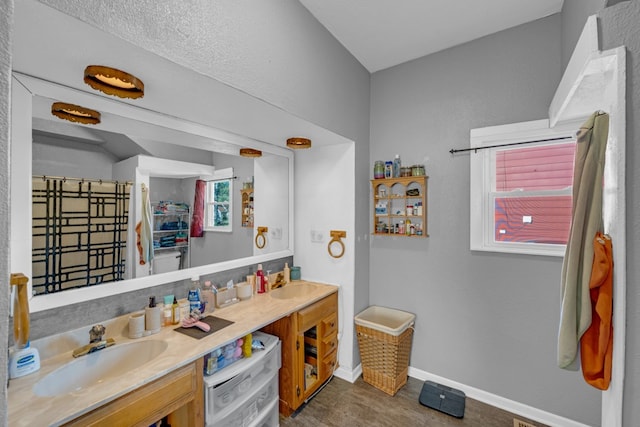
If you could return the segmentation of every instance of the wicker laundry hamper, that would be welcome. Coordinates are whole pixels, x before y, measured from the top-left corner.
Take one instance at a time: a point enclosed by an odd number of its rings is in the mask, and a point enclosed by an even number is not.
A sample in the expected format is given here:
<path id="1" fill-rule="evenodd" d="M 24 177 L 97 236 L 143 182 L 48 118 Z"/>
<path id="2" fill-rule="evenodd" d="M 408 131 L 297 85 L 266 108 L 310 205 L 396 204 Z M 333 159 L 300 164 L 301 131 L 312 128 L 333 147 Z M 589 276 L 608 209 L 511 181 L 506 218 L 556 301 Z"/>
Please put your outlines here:
<path id="1" fill-rule="evenodd" d="M 379 306 L 371 306 L 359 314 L 355 318 L 356 329 L 361 358 L 364 381 L 392 396 L 407 382 L 409 360 L 414 328 L 415 314 Z"/>

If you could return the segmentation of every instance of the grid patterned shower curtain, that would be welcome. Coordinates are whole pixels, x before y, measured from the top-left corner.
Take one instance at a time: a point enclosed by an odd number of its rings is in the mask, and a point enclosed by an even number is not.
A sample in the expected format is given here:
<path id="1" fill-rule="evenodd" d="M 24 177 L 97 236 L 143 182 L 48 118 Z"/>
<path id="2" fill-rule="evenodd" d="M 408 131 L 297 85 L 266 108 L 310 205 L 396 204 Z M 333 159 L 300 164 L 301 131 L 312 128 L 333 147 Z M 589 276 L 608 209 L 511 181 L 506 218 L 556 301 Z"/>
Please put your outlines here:
<path id="1" fill-rule="evenodd" d="M 35 294 L 46 294 L 68 289 L 90 286 L 106 282 L 118 281 L 124 279 L 128 220 L 128 209 L 131 187 L 130 183 L 84 181 L 73 179 L 61 179 L 34 177 L 32 191 L 32 206 L 33 210 L 32 223 L 33 247 L 32 253 L 33 289 Z"/>

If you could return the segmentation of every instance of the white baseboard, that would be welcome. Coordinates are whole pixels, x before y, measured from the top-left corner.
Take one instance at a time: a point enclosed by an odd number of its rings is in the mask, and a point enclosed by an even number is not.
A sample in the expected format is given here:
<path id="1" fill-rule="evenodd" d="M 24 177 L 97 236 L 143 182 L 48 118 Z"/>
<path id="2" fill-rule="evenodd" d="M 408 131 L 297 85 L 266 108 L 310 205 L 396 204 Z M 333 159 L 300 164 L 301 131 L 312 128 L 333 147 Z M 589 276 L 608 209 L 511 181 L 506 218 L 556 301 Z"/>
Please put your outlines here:
<path id="1" fill-rule="evenodd" d="M 494 394 L 429 373 L 415 368 L 409 367 L 409 376 L 423 381 L 428 380 L 450 387 L 461 390 L 469 397 L 476 400 L 521 416 L 531 420 L 537 421 L 549 425 L 567 427 L 589 427 L 588 425 L 563 417 L 520 403 Z"/>
<path id="2" fill-rule="evenodd" d="M 409 367 L 408 374 L 411 377 L 423 381 L 429 380 L 443 385 L 461 390 L 469 397 L 489 405 L 499 408 L 528 419 L 549 425 L 561 427 L 589 427 L 588 425 L 529 406 L 482 390 L 441 377 L 413 367 Z M 341 367 L 336 370 L 334 375 L 353 384 L 359 378 L 362 373 L 362 367 L 359 363 L 352 371 Z"/>
<path id="3" fill-rule="evenodd" d="M 335 376 L 351 383 L 353 383 L 359 378 L 362 373 L 362 367 L 360 363 L 355 369 L 351 370 L 346 369 L 340 366 L 334 373 Z"/>

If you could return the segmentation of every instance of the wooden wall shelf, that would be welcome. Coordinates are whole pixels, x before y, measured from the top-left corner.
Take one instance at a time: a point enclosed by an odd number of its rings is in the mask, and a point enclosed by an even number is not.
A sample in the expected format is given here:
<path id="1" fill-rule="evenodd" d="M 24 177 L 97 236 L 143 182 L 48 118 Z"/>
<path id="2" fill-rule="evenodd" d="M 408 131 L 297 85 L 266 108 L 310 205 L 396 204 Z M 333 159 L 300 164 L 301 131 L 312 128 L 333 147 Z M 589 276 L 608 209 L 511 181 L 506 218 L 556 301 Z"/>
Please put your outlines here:
<path id="1" fill-rule="evenodd" d="M 373 195 L 373 235 L 393 236 L 415 238 L 423 238 L 428 237 L 427 216 L 427 176 L 411 176 L 407 177 L 376 179 L 371 180 Z"/>

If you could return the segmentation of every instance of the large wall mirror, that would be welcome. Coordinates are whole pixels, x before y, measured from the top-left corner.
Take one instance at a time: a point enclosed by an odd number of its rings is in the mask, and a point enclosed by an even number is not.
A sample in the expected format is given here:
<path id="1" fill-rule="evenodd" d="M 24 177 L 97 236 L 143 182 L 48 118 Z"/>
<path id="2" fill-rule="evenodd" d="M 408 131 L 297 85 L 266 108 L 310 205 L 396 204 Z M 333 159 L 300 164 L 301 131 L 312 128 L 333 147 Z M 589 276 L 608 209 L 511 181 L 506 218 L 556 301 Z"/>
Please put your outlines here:
<path id="1" fill-rule="evenodd" d="M 12 88 L 12 168 L 11 205 L 12 225 L 11 248 L 12 270 L 32 274 L 32 226 L 34 181 L 65 177 L 87 182 L 128 181 L 131 185 L 126 232 L 126 268 L 123 277 L 116 281 L 100 281 L 100 285 L 33 296 L 31 304 L 33 312 L 67 304 L 183 279 L 293 254 L 293 153 L 288 149 L 266 142 L 272 135 L 262 139 L 255 136 L 257 127 L 246 117 L 247 134 L 240 133 L 241 124 L 230 110 L 240 115 L 255 107 L 244 93 L 236 97 L 230 88 L 118 40 L 36 2 L 27 1 L 17 5 Z M 204 231 L 202 237 L 188 237 L 188 250 L 165 250 L 164 246 L 155 251 L 156 260 L 166 253 L 178 253 L 181 258 L 176 266 L 157 268 L 152 261 L 142 266 L 139 261 L 135 226 L 144 215 L 145 191 L 152 206 L 152 216 L 158 201 L 170 201 L 178 205 L 193 206 L 196 180 L 209 181 L 230 177 L 232 187 L 230 231 Z M 127 101 L 98 93 L 82 83 L 82 68 L 97 60 L 131 64 L 130 70 L 144 80 L 147 93 L 143 100 Z M 51 115 L 52 102 L 67 102 L 101 112 L 101 123 L 94 125 L 75 124 Z M 33 25 L 51 26 L 58 33 L 67 31 L 80 44 L 72 49 L 33 35 Z M 240 190 L 252 182 L 253 222 L 247 225 Z M 255 240 L 257 226 L 268 227 L 265 247 L 257 248 Z M 238 156 L 242 146 L 261 150 L 262 157 L 250 158 Z M 177 74 L 183 79 L 175 87 L 163 87 Z M 45 27 L 37 34 L 48 34 Z M 190 226 L 191 213 L 185 222 Z"/>

